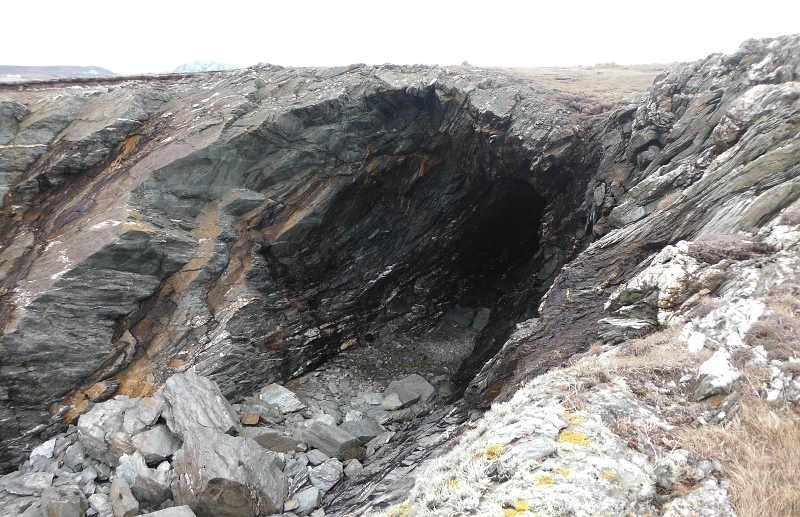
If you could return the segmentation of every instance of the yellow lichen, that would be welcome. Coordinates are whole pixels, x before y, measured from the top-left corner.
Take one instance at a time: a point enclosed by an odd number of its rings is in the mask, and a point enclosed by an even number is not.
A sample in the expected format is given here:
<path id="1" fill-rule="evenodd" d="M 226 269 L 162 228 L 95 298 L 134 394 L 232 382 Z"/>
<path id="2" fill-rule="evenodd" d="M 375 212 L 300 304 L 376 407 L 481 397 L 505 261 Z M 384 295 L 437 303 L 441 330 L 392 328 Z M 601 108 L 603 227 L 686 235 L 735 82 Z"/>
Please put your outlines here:
<path id="1" fill-rule="evenodd" d="M 410 510 L 409 505 L 405 504 L 401 504 L 396 507 L 391 509 L 387 513 L 387 517 L 404 517 L 409 515 Z"/>
<path id="2" fill-rule="evenodd" d="M 571 424 L 575 425 L 584 423 L 588 421 L 587 419 L 579 416 L 573 415 L 568 411 L 565 411 L 565 415 Z"/>
<path id="3" fill-rule="evenodd" d="M 448 479 L 446 483 L 446 487 L 451 490 L 457 488 L 459 484 L 459 480 L 457 479 Z"/>
<path id="4" fill-rule="evenodd" d="M 555 482 L 554 478 L 548 475 L 544 474 L 540 474 L 536 476 L 535 475 L 536 483 L 539 486 L 553 485 L 556 483 Z"/>
<path id="5" fill-rule="evenodd" d="M 559 438 L 559 443 L 572 443 L 577 445 L 586 446 L 591 445 L 587 436 L 579 432 L 568 430 L 563 430 Z"/>
<path id="6" fill-rule="evenodd" d="M 530 510 L 530 504 L 525 500 L 519 499 L 514 502 L 515 509 L 519 512 L 523 512 L 529 510 Z"/>
<path id="7" fill-rule="evenodd" d="M 614 481 L 618 479 L 618 478 L 617 474 L 612 471 L 608 470 L 604 471 L 600 474 L 601 478 L 606 479 L 604 480 Z"/>
<path id="8" fill-rule="evenodd" d="M 502 450 L 504 446 L 501 444 L 491 444 L 486 449 L 486 456 L 488 460 L 495 460 L 499 458 Z"/>
<path id="9" fill-rule="evenodd" d="M 504 516 L 505 517 L 516 517 L 519 513 L 517 510 L 509 508 L 505 508 L 504 510 L 503 508 Z"/>
<path id="10" fill-rule="evenodd" d="M 571 475 L 572 471 L 566 468 L 561 467 L 561 468 L 556 469 L 554 472 L 565 477 Z"/>

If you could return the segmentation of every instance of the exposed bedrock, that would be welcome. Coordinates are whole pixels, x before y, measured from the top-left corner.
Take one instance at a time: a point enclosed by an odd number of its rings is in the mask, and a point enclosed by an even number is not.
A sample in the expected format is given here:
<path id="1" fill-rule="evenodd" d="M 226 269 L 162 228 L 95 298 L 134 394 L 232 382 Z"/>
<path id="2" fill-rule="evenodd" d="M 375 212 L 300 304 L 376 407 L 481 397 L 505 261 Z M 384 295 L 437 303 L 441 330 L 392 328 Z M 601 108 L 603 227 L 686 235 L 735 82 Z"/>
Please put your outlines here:
<path id="1" fill-rule="evenodd" d="M 660 326 L 659 311 L 675 309 L 663 303 L 697 303 L 696 298 L 676 301 L 654 281 L 640 281 L 636 288 L 615 292 L 650 265 L 660 250 L 681 240 L 705 239 L 710 249 L 727 238 L 741 241 L 746 234 L 779 216 L 784 210 L 797 210 L 800 198 L 800 36 L 787 37 L 746 41 L 734 55 L 710 55 L 706 60 L 670 69 L 658 77 L 645 96 L 615 111 L 599 134 L 604 156 L 586 191 L 590 230 L 598 239 L 565 267 L 543 299 L 538 318 L 519 323 L 518 329 L 467 388 L 465 398 L 474 405 L 486 405 L 574 354 L 587 349 L 595 340 L 619 341 Z M 709 292 L 701 281 L 683 289 L 699 297 Z"/>
<path id="2" fill-rule="evenodd" d="M 600 157 L 588 124 L 552 100 L 543 101 L 527 86 L 486 80 L 485 72 L 454 73 L 443 68 L 386 66 L 315 70 L 262 66 L 248 70 L 153 81 L 121 81 L 63 89 L 56 87 L 3 92 L 1 159 L 15 159 L 2 178 L 7 189 L 0 229 L 4 246 L 0 254 L 0 362 L 0 435 L 3 439 L 3 469 L 13 466 L 29 443 L 94 402 L 119 394 L 148 396 L 172 374 L 190 367 L 213 379 L 232 400 L 269 382 L 288 379 L 354 345 L 441 330 L 442 317 L 458 305 L 481 315 L 475 349 L 462 370 L 465 381 L 500 347 L 514 322 L 535 314 L 536 303 L 569 257 L 585 245 L 587 217 L 580 209 L 586 185 Z"/>

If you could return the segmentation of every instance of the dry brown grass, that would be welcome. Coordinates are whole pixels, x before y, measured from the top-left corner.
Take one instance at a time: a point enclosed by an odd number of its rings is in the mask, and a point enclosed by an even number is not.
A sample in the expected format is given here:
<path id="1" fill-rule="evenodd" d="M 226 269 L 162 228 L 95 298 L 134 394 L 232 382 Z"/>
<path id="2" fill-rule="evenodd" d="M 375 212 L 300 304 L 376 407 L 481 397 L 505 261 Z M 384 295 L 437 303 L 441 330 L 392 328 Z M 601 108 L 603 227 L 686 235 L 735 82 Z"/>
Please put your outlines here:
<path id="1" fill-rule="evenodd" d="M 701 237 L 689 245 L 688 255 L 701 262 L 716 264 L 725 259 L 730 259 L 740 261 L 749 259 L 756 255 L 774 252 L 774 247 L 766 243 L 753 240 L 746 240 L 737 234 L 710 234 Z"/>
<path id="2" fill-rule="evenodd" d="M 800 417 L 795 411 L 785 408 L 779 413 L 761 400 L 751 399 L 743 403 L 733 422 L 728 427 L 708 426 L 697 429 L 688 428 L 681 431 L 680 441 L 682 445 L 704 457 L 720 461 L 723 466 L 725 475 L 732 486 L 731 497 L 738 516 L 745 517 L 783 516 L 800 515 Z"/>
<path id="3" fill-rule="evenodd" d="M 795 278 L 777 286 L 771 290 L 765 300 L 766 305 L 769 312 L 752 325 L 745 337 L 745 342 L 752 347 L 761 345 L 770 353 L 770 357 L 784 361 L 791 357 L 800 357 L 800 282 Z"/>
<path id="4" fill-rule="evenodd" d="M 680 327 L 669 327 L 640 338 L 630 339 L 619 345 L 617 354 L 609 358 L 604 358 L 587 356 L 583 361 L 574 365 L 573 369 L 581 376 L 601 376 L 605 378 L 620 376 L 633 385 L 650 380 L 655 381 L 670 380 L 688 373 L 694 373 L 701 363 L 709 357 L 711 352 L 706 350 L 696 354 L 689 352 L 685 344 L 678 339 Z"/>

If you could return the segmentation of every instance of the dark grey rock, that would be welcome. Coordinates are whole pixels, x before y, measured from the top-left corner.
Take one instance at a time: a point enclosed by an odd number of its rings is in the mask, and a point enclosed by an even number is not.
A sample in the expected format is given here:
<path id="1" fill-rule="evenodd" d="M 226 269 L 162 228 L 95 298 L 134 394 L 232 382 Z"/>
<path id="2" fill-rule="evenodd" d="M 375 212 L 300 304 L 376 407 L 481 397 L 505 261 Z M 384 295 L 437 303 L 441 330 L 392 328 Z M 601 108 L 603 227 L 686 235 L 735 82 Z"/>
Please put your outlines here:
<path id="1" fill-rule="evenodd" d="M 266 450 L 251 439 L 230 436 L 212 428 L 199 426 L 186 434 L 182 449 L 176 453 L 174 464 L 177 481 L 173 488 L 176 504 L 188 504 L 199 517 L 224 514 L 241 516 L 266 515 L 281 512 L 288 488 L 286 477 L 280 469 L 284 466 L 277 453 Z"/>
<path id="2" fill-rule="evenodd" d="M 277 452 L 284 453 L 294 452 L 298 450 L 298 446 L 302 443 L 300 440 L 285 435 L 277 431 L 263 428 L 254 428 L 250 429 L 244 428 L 240 434 L 240 436 L 254 439 L 260 445 L 266 449 Z"/>
<path id="3" fill-rule="evenodd" d="M 489 324 L 489 320 L 491 312 L 489 308 L 482 307 L 478 309 L 472 322 L 472 326 L 477 330 L 483 330 Z"/>
<path id="4" fill-rule="evenodd" d="M 318 449 L 313 449 L 308 451 L 305 455 L 311 465 L 316 466 L 330 459 L 330 456 Z"/>
<path id="5" fill-rule="evenodd" d="M 385 430 L 373 420 L 365 419 L 345 422 L 340 425 L 340 427 L 357 438 L 364 444 L 365 444 L 385 431 Z"/>
<path id="6" fill-rule="evenodd" d="M 317 448 L 329 456 L 337 458 L 341 460 L 358 459 L 363 459 L 365 456 L 365 451 L 359 440 L 351 434 L 346 431 L 335 426 L 315 422 L 308 428 L 303 431 L 303 439 L 310 445 Z"/>
<path id="7" fill-rule="evenodd" d="M 88 500 L 78 487 L 66 485 L 68 486 L 53 486 L 49 487 L 43 491 L 41 504 L 44 515 L 48 517 L 71 517 L 83 515 L 89 507 Z"/>
<path id="8" fill-rule="evenodd" d="M 407 407 L 420 400 L 423 402 L 430 402 L 435 395 L 436 391 L 434 387 L 418 374 L 413 374 L 403 379 L 391 382 L 386 390 L 386 394 L 397 393 L 400 397 L 402 404 L 401 408 Z"/>

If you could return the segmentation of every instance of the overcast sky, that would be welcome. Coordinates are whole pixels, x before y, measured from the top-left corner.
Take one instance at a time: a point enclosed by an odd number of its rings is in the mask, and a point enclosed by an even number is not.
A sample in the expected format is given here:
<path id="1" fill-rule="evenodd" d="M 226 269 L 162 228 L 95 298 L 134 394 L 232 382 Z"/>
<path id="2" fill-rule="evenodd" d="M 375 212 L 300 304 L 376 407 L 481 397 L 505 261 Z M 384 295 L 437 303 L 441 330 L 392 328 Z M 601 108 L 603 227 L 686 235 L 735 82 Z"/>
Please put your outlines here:
<path id="1" fill-rule="evenodd" d="M 117 73 L 166 72 L 188 61 L 207 59 L 244 67 L 260 62 L 299 66 L 396 63 L 458 64 L 466 60 L 477 66 L 568 66 L 615 62 L 619 64 L 662 63 L 700 59 L 714 52 L 733 52 L 744 39 L 800 32 L 800 0 L 762 0 L 744 3 L 735 0 L 537 1 L 486 0 L 482 1 L 398 0 L 259 1 L 226 0 L 217 2 L 154 0 L 115 1 L 111 0 L 3 0 L 0 30 L 0 65 L 79 65 L 104 67 Z"/>

